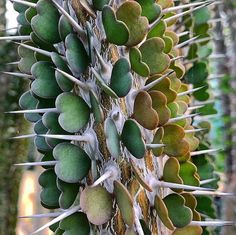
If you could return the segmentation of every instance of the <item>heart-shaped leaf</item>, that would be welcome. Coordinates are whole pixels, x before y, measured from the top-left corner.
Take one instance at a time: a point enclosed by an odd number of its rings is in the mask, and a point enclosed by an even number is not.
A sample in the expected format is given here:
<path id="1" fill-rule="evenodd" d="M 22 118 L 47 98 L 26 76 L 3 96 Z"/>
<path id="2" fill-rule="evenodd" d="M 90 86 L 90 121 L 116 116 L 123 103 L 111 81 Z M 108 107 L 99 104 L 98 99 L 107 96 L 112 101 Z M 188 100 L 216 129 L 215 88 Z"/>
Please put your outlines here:
<path id="1" fill-rule="evenodd" d="M 32 66 L 31 71 L 32 74 L 35 79 L 32 84 L 31 87 L 32 91 L 38 96 L 44 98 L 54 98 L 56 97 L 62 92 L 57 83 L 55 77 L 55 72 L 53 68 L 52 67 L 53 65 L 49 62 L 41 61 L 36 63 Z"/>
<path id="2" fill-rule="evenodd" d="M 60 15 L 62 16 L 60 17 L 58 26 L 59 32 L 60 37 L 62 41 L 66 41 L 65 40 L 68 34 L 73 33 L 73 28 L 71 24 L 68 20 L 64 15 Z M 67 2 L 63 2 L 63 8 L 66 12 L 70 12 L 69 11 L 68 7 Z"/>
<path id="3" fill-rule="evenodd" d="M 39 0 L 37 3 L 36 9 L 38 14 L 32 18 L 31 23 L 32 28 L 38 37 L 44 41 L 48 42 L 52 44 L 60 42 L 60 38 L 58 30 L 58 24 L 60 16 L 60 15 L 57 9 L 51 1 L 43 0 Z"/>
<path id="4" fill-rule="evenodd" d="M 200 186 L 199 175 L 197 173 L 197 168 L 192 162 L 188 161 L 184 162 L 183 161 L 180 165 L 180 173 L 179 171 L 180 176 L 182 179 L 185 185 Z"/>
<path id="5" fill-rule="evenodd" d="M 164 136 L 162 142 L 166 145 L 164 149 L 164 151 L 167 155 L 175 157 L 180 157 L 186 155 L 189 151 L 189 145 L 187 141 L 185 140 L 184 139 L 185 133 L 183 128 L 177 125 L 173 124 L 169 124 L 164 126 Z"/>
<path id="6" fill-rule="evenodd" d="M 147 36 L 147 39 L 155 37 L 160 37 L 161 39 L 166 31 L 167 27 L 167 26 L 164 20 L 160 20 L 159 22 L 154 25 L 154 27 L 152 27 Z"/>
<path id="7" fill-rule="evenodd" d="M 161 127 L 159 128 L 158 128 L 155 134 L 153 139 L 152 144 L 163 144 L 163 140 L 162 142 L 164 135 L 164 129 L 165 128 Z M 155 156 L 158 157 L 162 155 L 164 151 L 164 147 L 160 148 L 153 148 L 152 151 Z"/>
<path id="8" fill-rule="evenodd" d="M 185 139 L 189 144 L 190 148 L 190 152 L 194 151 L 198 148 L 200 140 L 199 142 L 199 140 L 196 136 L 195 138 L 195 133 L 186 133 L 185 135 Z M 190 126 L 185 127 L 185 130 L 192 130 L 196 129 L 194 127 L 189 125 Z"/>
<path id="9" fill-rule="evenodd" d="M 159 74 L 166 70 L 169 67 L 170 63 L 170 59 L 168 55 L 163 52 L 165 47 L 165 45 L 164 41 L 160 38 L 155 37 L 147 40 L 141 45 L 139 49 L 142 55 L 142 61 L 147 64 L 150 70 L 150 75 Z"/>
<path id="10" fill-rule="evenodd" d="M 151 23 L 154 21 L 160 16 L 161 12 L 161 8 L 158 4 L 157 5 L 155 0 L 137 0 L 137 2 L 141 5 L 142 9 L 142 16 L 146 16 L 148 19 L 150 24 Z"/>
<path id="11" fill-rule="evenodd" d="M 20 45 L 18 48 L 18 53 L 20 57 L 20 60 L 18 66 L 19 69 L 22 73 L 31 74 L 31 68 L 36 61 L 35 57 L 34 56 L 34 52 L 31 50 L 24 47 Z M 29 41 L 30 42 L 24 42 L 24 44 L 33 46 L 34 45 L 33 43 Z"/>
<path id="12" fill-rule="evenodd" d="M 63 93 L 57 97 L 56 102 L 56 107 L 60 113 L 58 121 L 62 128 L 67 131 L 71 133 L 73 133 L 77 132 L 87 124 L 89 120 L 90 116 L 90 111 L 89 107 L 85 101 L 80 97 L 68 92 L 69 93 Z"/>
<path id="13" fill-rule="evenodd" d="M 36 136 L 34 139 L 34 143 L 38 151 L 42 152 L 45 153 L 43 152 L 48 152 L 52 150 L 52 147 L 48 145 L 45 138 L 41 136 Z M 44 125 L 41 119 L 36 123 L 35 122 L 34 128 L 34 132 L 39 135 L 42 134 L 46 134 L 48 130 Z"/>
<path id="14" fill-rule="evenodd" d="M 60 208 L 66 209 L 70 208 L 73 204 L 79 191 L 80 187 L 80 185 L 78 184 L 70 184 L 62 181 L 58 179 L 57 182 L 57 186 L 58 188 L 61 192 L 60 199 L 59 197 L 59 202 Z"/>
<path id="15" fill-rule="evenodd" d="M 196 210 L 197 205 L 197 201 L 195 197 L 190 193 L 189 193 L 183 192 L 185 193 L 181 193 L 181 196 L 183 196 L 185 200 L 185 205 L 191 209 L 193 214 L 193 220 L 196 221 L 201 221 L 201 216 Z"/>
<path id="16" fill-rule="evenodd" d="M 137 95 L 135 99 L 134 106 L 133 116 L 132 117 L 141 125 L 145 128 L 150 130 L 154 130 L 158 126 L 159 122 L 159 119 L 158 114 L 155 109 L 152 108 L 152 99 L 150 95 L 145 91 L 140 91 Z"/>
<path id="17" fill-rule="evenodd" d="M 79 182 L 88 174 L 91 167 L 91 161 L 88 155 L 79 147 L 75 145 L 68 143 L 64 142 L 57 145 L 53 150 L 53 154 L 54 158 L 58 161 L 55 166 L 55 171 L 58 177 L 58 178 L 67 183 L 77 183 Z"/>
<path id="18" fill-rule="evenodd" d="M 164 166 L 163 173 L 163 179 L 165 182 L 169 182 L 179 184 L 183 184 L 183 181 L 179 174 L 180 169 L 180 165 L 177 159 L 170 157 L 166 162 Z M 183 190 L 179 189 L 171 189 L 176 192 L 180 192 Z"/>
<path id="19" fill-rule="evenodd" d="M 77 212 L 73 214 L 64 219 L 60 222 L 60 229 L 64 230 L 64 235 L 74 235 L 79 233 L 81 235 L 89 235 L 90 233 L 90 229 L 89 222 L 85 214 L 81 212 Z"/>
<path id="20" fill-rule="evenodd" d="M 111 155 L 112 156 L 117 158 L 121 155 L 120 142 L 120 137 L 115 124 L 113 120 L 111 118 L 107 118 L 104 125 L 104 129 L 106 138 L 106 141 L 107 147 Z"/>
<path id="21" fill-rule="evenodd" d="M 166 97 L 167 99 L 167 103 L 173 102 L 176 99 L 177 95 L 176 91 L 171 88 L 171 82 L 170 78 L 167 77 L 165 78 L 150 89 L 150 91 L 159 91 L 163 93 Z M 157 75 L 150 77 L 146 82 L 146 84 L 148 84 L 160 78 L 163 75 Z"/>
<path id="22" fill-rule="evenodd" d="M 132 86 L 132 75 L 130 72 L 130 66 L 128 61 L 126 58 L 122 58 L 118 60 L 113 67 L 110 84 L 110 88 L 116 93 L 118 97 L 122 97 L 126 96 L 129 92 Z"/>
<path id="23" fill-rule="evenodd" d="M 165 95 L 162 92 L 158 91 L 150 91 L 149 94 L 152 100 L 152 108 L 157 112 L 159 119 L 159 126 L 162 126 L 167 123 L 170 118 L 171 113 L 170 112 L 169 108 L 167 106 L 167 99 Z"/>
<path id="24" fill-rule="evenodd" d="M 126 24 L 119 20 L 117 20 L 114 10 L 109 6 L 105 6 L 102 10 L 102 18 L 103 24 L 106 34 L 107 40 L 111 43 L 113 43 L 117 45 L 125 45 L 129 38 L 129 30 L 126 25 Z M 116 33 L 119 32 L 119 34 Z"/>
<path id="25" fill-rule="evenodd" d="M 126 41 L 126 46 L 131 47 L 136 45 L 142 41 L 146 35 L 148 31 L 148 29 L 149 23 L 147 18 L 142 16 L 141 17 L 142 9 L 141 7 L 137 2 L 133 1 L 128 1 L 126 2 L 125 2 L 120 6 L 116 12 L 117 19 L 125 23 L 125 24 L 128 28 L 129 32 L 129 38 L 127 42 Z M 133 12 L 132 13 L 132 14 L 129 13 Z"/>
<path id="26" fill-rule="evenodd" d="M 58 122 L 59 114 L 54 112 L 48 112 L 44 114 L 42 118 L 42 121 L 45 127 L 48 129 L 47 134 L 57 134 L 64 135 L 62 134 L 67 134 L 69 133 L 63 130 Z M 47 144 L 53 148 L 58 144 L 62 142 L 64 142 L 64 140 L 55 139 L 51 138 L 46 138 L 46 142 L 49 143 Z"/>
<path id="27" fill-rule="evenodd" d="M 30 91 L 28 91 L 21 95 L 21 96 L 19 100 L 19 106 L 24 110 L 31 109 L 35 109 L 37 107 L 38 101 L 34 96 L 33 97 Z M 33 113 L 30 114 L 28 113 L 24 114 L 25 119 L 31 122 L 36 122 L 40 120 L 41 119 L 41 115 L 37 114 L 33 114 Z"/>
<path id="28" fill-rule="evenodd" d="M 101 225 L 107 222 L 111 219 L 112 213 L 112 205 L 113 203 L 111 194 L 104 188 L 100 186 L 95 186 L 97 187 L 88 187 L 83 190 L 80 197 L 80 204 L 81 208 L 86 214 L 90 222 L 96 225 Z"/>
<path id="29" fill-rule="evenodd" d="M 57 71 L 55 71 L 55 77 L 59 87 L 63 90 L 63 91 L 68 92 L 72 90 L 74 86 L 74 83 L 63 75 L 63 74 Z M 52 51 L 51 58 L 56 67 L 61 70 L 67 73 L 71 74 L 71 73 L 66 63 L 63 59 L 58 53 L 53 52 Z"/>
<path id="30" fill-rule="evenodd" d="M 70 34 L 66 37 L 65 41 L 66 53 L 66 58 L 69 65 L 71 69 L 75 76 L 79 76 L 86 71 L 90 62 L 89 56 L 88 55 L 83 45 L 83 44 L 78 37 L 74 34 Z"/>
<path id="31" fill-rule="evenodd" d="M 186 206 L 185 205 L 185 199 L 181 195 L 173 193 L 174 194 L 170 194 L 163 199 L 164 202 L 168 210 L 168 214 L 170 219 L 175 227 L 180 228 L 187 226 L 192 220 L 192 213 L 191 209 Z"/>
<path id="32" fill-rule="evenodd" d="M 150 73 L 150 70 L 147 64 L 142 61 L 142 57 L 141 53 L 138 48 L 134 47 L 132 48 L 130 48 L 129 55 L 129 57 L 132 69 L 138 74 L 143 77 L 148 77 Z"/>
<path id="33" fill-rule="evenodd" d="M 130 152 L 133 156 L 139 159 L 139 158 L 143 158 L 145 155 L 146 149 L 144 141 L 142 137 L 141 131 L 139 127 L 136 122 L 130 119 L 127 119 L 125 123 L 122 132 L 121 137 L 122 141 L 125 146 Z"/>
<path id="34" fill-rule="evenodd" d="M 114 181 L 114 192 L 116 200 L 116 201 L 121 212 L 121 215 L 124 221 L 128 226 L 132 226 L 134 224 L 135 216 L 132 198 L 128 191 L 123 184 L 118 181 Z"/>
<path id="35" fill-rule="evenodd" d="M 46 208 L 50 209 L 54 209 L 59 208 L 59 201 L 60 191 L 58 190 L 56 182 L 57 178 L 57 177 L 53 169 L 49 169 L 45 171 L 39 176 L 39 183 L 42 187 L 42 190 L 40 194 L 40 199 L 43 205 L 47 207 Z"/>
<path id="36" fill-rule="evenodd" d="M 168 210 L 164 202 L 159 196 L 160 195 L 156 195 L 155 197 L 154 206 L 158 216 L 162 222 L 168 229 L 173 230 L 174 230 L 174 226 L 172 222 L 169 217 L 168 212 Z"/>

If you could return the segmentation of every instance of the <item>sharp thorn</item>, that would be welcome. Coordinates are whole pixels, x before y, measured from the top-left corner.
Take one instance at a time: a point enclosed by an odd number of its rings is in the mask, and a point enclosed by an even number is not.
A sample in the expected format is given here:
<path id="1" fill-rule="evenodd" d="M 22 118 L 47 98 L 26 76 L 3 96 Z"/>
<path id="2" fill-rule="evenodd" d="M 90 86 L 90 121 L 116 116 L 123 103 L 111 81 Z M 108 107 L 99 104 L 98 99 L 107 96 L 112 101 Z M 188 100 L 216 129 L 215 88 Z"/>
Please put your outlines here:
<path id="1" fill-rule="evenodd" d="M 89 187 L 96 187 L 97 186 L 109 178 L 113 175 L 113 172 L 108 170 L 109 171 L 107 171 L 99 178 Z"/>
<path id="2" fill-rule="evenodd" d="M 35 134 L 27 134 L 29 135 L 24 135 L 12 137 L 9 139 L 21 139 L 28 138 L 32 138 L 38 136 Z"/>
<path id="3" fill-rule="evenodd" d="M 76 206 L 76 207 L 70 209 L 60 215 L 51 221 L 45 224 L 45 225 L 41 227 L 31 234 L 31 235 L 36 234 L 47 228 L 56 223 L 71 215 L 80 210 L 80 206 Z"/>
<path id="4" fill-rule="evenodd" d="M 207 154 L 216 152 L 221 151 L 223 150 L 221 149 L 210 149 L 206 150 L 202 150 L 193 152 L 190 153 L 191 156 L 197 156 L 203 154 Z"/>
<path id="5" fill-rule="evenodd" d="M 176 49 L 181 48 L 191 43 L 192 42 L 194 42 L 197 38 L 201 37 L 199 36 L 200 35 L 196 36 L 185 41 L 175 46 L 175 48 L 178 48 Z"/>
<path id="6" fill-rule="evenodd" d="M 227 226 L 231 226 L 235 225 L 235 222 L 233 221 L 222 221 L 218 220 L 220 221 L 192 221 L 190 224 L 190 226 L 195 226 L 210 227 L 216 227 Z"/>
<path id="7" fill-rule="evenodd" d="M 164 144 L 146 144 L 146 147 L 149 149 L 156 149 L 161 148 L 167 146 Z"/>
<path id="8" fill-rule="evenodd" d="M 171 59 L 170 61 L 173 62 L 177 60 L 179 60 L 185 58 L 185 56 L 178 56 L 176 57 Z"/>
<path id="9" fill-rule="evenodd" d="M 27 78 L 32 79 L 33 78 L 32 75 L 22 73 L 12 72 L 1 72 L 1 73 L 14 76 L 22 78 Z"/>
<path id="10" fill-rule="evenodd" d="M 184 115 L 182 116 L 169 119 L 168 123 L 173 123 L 177 121 L 185 119 L 194 117 L 199 115 L 199 113 L 194 114 Z"/>
<path id="11" fill-rule="evenodd" d="M 26 36 L 22 35 L 24 36 L 8 36 L 0 37 L 0 41 L 3 40 L 21 40 L 19 41 L 24 40 L 31 40 L 31 37 L 30 36 Z"/>
<path id="12" fill-rule="evenodd" d="M 57 165 L 55 164 L 59 161 L 46 161 L 44 162 L 32 162 L 22 163 L 14 164 L 14 166 L 52 166 Z"/>
<path id="13" fill-rule="evenodd" d="M 54 112 L 58 113 L 58 110 L 55 108 L 46 108 L 44 109 L 40 109 L 24 110 L 12 111 L 6 112 L 4 113 L 13 114 L 18 114 L 33 113 L 43 113 L 50 112 Z"/>
<path id="14" fill-rule="evenodd" d="M 196 106 L 192 106 L 188 107 L 188 111 L 190 111 L 202 108 L 206 105 L 194 105 Z"/>
<path id="15" fill-rule="evenodd" d="M 216 196 L 224 196 L 222 197 L 226 196 L 231 197 L 236 197 L 236 194 L 234 193 L 219 192 L 217 191 L 199 191 L 201 190 L 197 191 L 199 190 L 192 192 L 194 196 L 195 195 L 201 195 L 199 196 L 203 195 Z"/>
<path id="16" fill-rule="evenodd" d="M 207 86 L 203 86 L 196 88 L 188 90 L 189 91 L 182 92 L 177 94 L 178 97 L 184 96 L 195 92 L 200 90 L 206 87 Z"/>
<path id="17" fill-rule="evenodd" d="M 200 132 L 208 129 L 206 128 L 200 128 L 200 129 L 186 130 L 185 129 L 185 134 L 192 133 Z"/>
<path id="18" fill-rule="evenodd" d="M 39 134 L 41 135 L 37 135 L 39 136 L 47 138 L 59 139 L 64 140 L 76 141 L 85 142 L 90 142 L 90 139 L 88 135 L 87 137 L 85 133 L 85 135 L 57 135 L 43 134 Z"/>
<path id="19" fill-rule="evenodd" d="M 42 218 L 48 218 L 57 217 L 63 213 L 64 212 L 56 212 L 52 213 L 38 214 L 33 215 L 23 216 L 18 216 L 19 219 L 28 219 L 28 218 L 32 219 L 37 218 L 35 219 Z"/>
<path id="20" fill-rule="evenodd" d="M 31 2 L 20 0 L 10 0 L 13 2 L 21 4 L 27 6 L 31 7 L 36 8 L 37 4 Z"/>

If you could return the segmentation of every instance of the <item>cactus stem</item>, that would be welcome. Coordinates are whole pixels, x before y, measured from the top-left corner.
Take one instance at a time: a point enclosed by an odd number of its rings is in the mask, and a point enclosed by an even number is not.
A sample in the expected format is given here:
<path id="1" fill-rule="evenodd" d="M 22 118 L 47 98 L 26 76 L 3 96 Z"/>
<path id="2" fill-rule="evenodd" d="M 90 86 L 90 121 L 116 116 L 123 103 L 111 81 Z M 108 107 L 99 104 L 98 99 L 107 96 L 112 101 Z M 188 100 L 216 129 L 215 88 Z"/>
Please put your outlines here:
<path id="1" fill-rule="evenodd" d="M 89 86 L 85 83 L 80 81 L 80 80 L 69 74 L 57 68 L 54 69 L 57 71 L 73 82 L 77 85 L 84 90 L 88 90 L 87 91 L 89 90 Z"/>
<path id="2" fill-rule="evenodd" d="M 203 150 L 192 152 L 189 154 L 192 156 L 197 156 L 202 154 L 206 154 L 215 152 L 222 151 L 222 149 L 218 148 L 220 149 L 213 149 Z"/>
<path id="3" fill-rule="evenodd" d="M 57 112 L 58 114 L 58 110 L 55 108 L 47 108 L 43 109 L 35 109 L 29 110 L 31 109 L 27 110 L 23 110 L 13 111 L 6 112 L 4 113 L 14 114 L 18 114 L 33 113 L 40 113 L 53 112 Z"/>
<path id="4" fill-rule="evenodd" d="M 14 42 L 17 44 L 21 46 L 31 50 L 37 52 L 46 56 L 51 57 L 51 52 L 38 48 L 22 43 L 20 43 Z"/>
<path id="5" fill-rule="evenodd" d="M 37 135 L 39 136 L 47 138 L 59 139 L 64 140 L 76 141 L 83 142 L 90 142 L 90 138 L 91 139 L 88 133 L 86 136 L 86 134 L 84 135 L 57 135 L 43 134 L 39 134 L 41 135 Z"/>
<path id="6" fill-rule="evenodd" d="M 36 219 L 41 218 L 48 218 L 57 217 L 63 213 L 64 212 L 55 212 L 51 213 L 39 214 L 24 216 L 18 216 L 19 219 L 23 219 L 34 218 L 38 218 Z"/>
<path id="7" fill-rule="evenodd" d="M 191 9 L 180 13 L 165 19 L 166 24 L 167 23 L 171 22 L 171 21 L 179 18 L 180 17 L 184 16 L 193 12 L 200 9 L 205 7 L 211 4 L 212 4 L 212 2 L 208 2 L 202 5 Z"/>
<path id="8" fill-rule="evenodd" d="M 185 46 L 188 45 L 192 42 L 196 41 L 196 39 L 200 37 L 198 36 L 200 35 L 196 36 L 185 41 L 175 46 L 175 48 L 178 48 L 176 49 L 181 48 Z"/>
<path id="9" fill-rule="evenodd" d="M 33 78 L 32 75 L 22 73 L 12 72 L 0 72 L 8 75 L 17 76 L 15 77 L 25 78 L 32 79 Z"/>
<path id="10" fill-rule="evenodd" d="M 233 221 L 220 221 L 222 220 L 216 221 L 217 220 L 213 221 L 192 221 L 190 224 L 190 226 L 195 226 L 210 227 L 208 226 L 215 227 L 227 226 L 231 226 L 235 225 L 235 222 Z"/>
<path id="11" fill-rule="evenodd" d="M 178 97 L 184 96 L 195 92 L 200 90 L 206 87 L 207 86 L 203 86 L 196 88 L 188 90 L 189 91 L 182 92 L 177 94 Z"/>
<path id="12" fill-rule="evenodd" d="M 174 122 L 189 118 L 191 118 L 199 115 L 199 113 L 194 114 L 184 115 L 182 116 L 169 119 L 168 123 L 174 123 Z"/>
<path id="13" fill-rule="evenodd" d="M 52 0 L 52 1 L 57 8 L 57 9 L 61 11 L 61 12 L 68 20 L 78 33 L 81 38 L 84 38 L 86 36 L 85 32 L 79 24 L 71 17 L 69 13 L 54 0 Z"/>
<path id="14" fill-rule="evenodd" d="M 192 192 L 194 196 L 195 195 L 202 195 L 217 196 L 224 196 L 235 197 L 236 195 L 235 193 L 217 192 L 219 191 L 212 192 L 214 191 L 199 191 L 201 190 L 197 191 L 199 190 Z"/>
<path id="15" fill-rule="evenodd" d="M 14 166 L 52 166 L 57 165 L 55 164 L 59 161 L 46 161 L 44 162 L 32 162 L 22 163 L 14 164 Z"/>
<path id="16" fill-rule="evenodd" d="M 54 224 L 58 222 L 80 210 L 80 206 L 75 206 L 77 207 L 74 207 L 68 210 L 57 217 L 51 221 L 47 223 L 43 226 L 41 227 L 31 234 L 32 235 L 36 234 L 40 232 Z"/>
<path id="17" fill-rule="evenodd" d="M 166 14 L 170 12 L 177 11 L 183 9 L 192 7 L 206 4 L 207 2 L 211 3 L 210 2 L 212 3 L 214 1 L 206 1 L 204 2 L 199 2 L 187 4 L 185 4 L 178 6 L 167 8 L 162 11 L 162 14 Z"/>
<path id="18" fill-rule="evenodd" d="M 90 186 L 92 187 L 96 187 L 97 186 L 109 178 L 113 176 L 113 171 L 109 170 L 107 171 L 99 178 Z"/>
<path id="19" fill-rule="evenodd" d="M 31 7 L 36 8 L 37 4 L 30 2 L 22 0 L 10 0 L 13 2 L 21 4 L 27 6 Z"/>
<path id="20" fill-rule="evenodd" d="M 154 86 L 163 80 L 167 77 L 174 73 L 175 71 L 173 70 L 165 74 L 159 78 L 150 83 L 146 85 L 141 89 L 140 88 L 140 92 L 142 90 L 147 91 L 154 87 Z"/>
<path id="21" fill-rule="evenodd" d="M 186 130 L 185 129 L 185 134 L 189 133 L 193 133 L 200 132 L 208 129 L 206 128 L 200 128 L 200 129 Z"/>
<path id="22" fill-rule="evenodd" d="M 0 41 L 3 40 L 31 40 L 31 37 L 26 35 L 27 36 L 21 35 L 23 36 L 8 36 L 0 37 Z"/>

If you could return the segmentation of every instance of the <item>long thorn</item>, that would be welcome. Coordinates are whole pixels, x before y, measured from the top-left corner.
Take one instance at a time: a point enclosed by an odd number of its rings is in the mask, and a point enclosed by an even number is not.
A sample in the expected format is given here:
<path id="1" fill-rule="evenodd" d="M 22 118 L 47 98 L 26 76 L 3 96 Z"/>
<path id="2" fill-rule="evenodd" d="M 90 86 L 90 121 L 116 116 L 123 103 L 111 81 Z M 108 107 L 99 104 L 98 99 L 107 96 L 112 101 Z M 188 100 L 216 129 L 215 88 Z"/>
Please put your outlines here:
<path id="1" fill-rule="evenodd" d="M 185 36 L 190 34 L 190 31 L 183 31 L 185 32 L 178 33 L 177 36 L 180 37 Z"/>
<path id="2" fill-rule="evenodd" d="M 1 72 L 1 73 L 14 76 L 23 78 L 27 78 L 32 79 L 32 75 L 22 73 L 12 72 Z"/>
<path id="3" fill-rule="evenodd" d="M 24 135 L 12 137 L 9 139 L 21 139 L 28 138 L 32 138 L 38 136 L 35 134 L 27 134 L 29 135 Z"/>
<path id="4" fill-rule="evenodd" d="M 13 114 L 18 114 L 33 113 L 40 113 L 53 112 L 57 112 L 59 111 L 55 108 L 47 108 L 43 109 L 39 109 L 25 110 L 12 111 L 6 112 L 4 113 Z"/>
<path id="5" fill-rule="evenodd" d="M 194 106 L 187 107 L 189 108 L 186 110 L 190 111 L 202 108 L 206 105 L 196 105 Z"/>
<path id="6" fill-rule="evenodd" d="M 183 16 L 184 16 L 193 12 L 207 6 L 211 4 L 212 3 L 207 3 L 205 4 L 192 9 L 185 11 L 170 17 L 165 19 L 166 24 L 167 23 L 171 22 L 171 21 Z"/>
<path id="7" fill-rule="evenodd" d="M 39 136 L 47 138 L 59 139 L 64 140 L 76 141 L 85 142 L 90 142 L 90 139 L 88 135 L 87 137 L 85 133 L 85 135 L 57 135 L 43 134 L 39 134 L 41 135 L 37 135 Z"/>
<path id="8" fill-rule="evenodd" d="M 152 88 L 163 80 L 167 77 L 174 73 L 176 71 L 171 71 L 165 74 L 159 78 L 150 83 L 146 85 L 141 89 L 140 90 L 148 91 L 148 90 Z"/>
<path id="9" fill-rule="evenodd" d="M 212 1 L 207 1 L 205 2 L 199 2 L 187 4 L 179 5 L 181 6 L 176 6 L 164 9 L 162 12 L 162 14 L 165 14 L 170 12 L 177 11 L 181 9 L 188 8 L 192 7 L 206 4 L 206 2 L 214 2 Z"/>
<path id="10" fill-rule="evenodd" d="M 51 221 L 45 224 L 45 225 L 38 229 L 34 232 L 33 231 L 32 235 L 35 234 L 36 234 L 47 228 L 56 223 L 64 219 L 65 218 L 66 218 L 78 211 L 79 211 L 80 207 L 81 206 L 77 206 L 73 208 L 72 208 L 65 212 L 60 215 Z"/>
<path id="11" fill-rule="evenodd" d="M 36 8 L 37 4 L 31 2 L 20 0 L 11 0 L 12 2 L 19 3 L 23 5 L 31 7 Z"/>
<path id="12" fill-rule="evenodd" d="M 194 117 L 199 115 L 199 113 L 194 114 L 184 115 L 182 116 L 169 119 L 168 123 L 172 123 L 185 119 Z"/>
<path id="13" fill-rule="evenodd" d="M 99 178 L 91 185 L 91 187 L 95 187 L 102 183 L 103 182 L 107 179 L 111 177 L 113 174 L 113 172 L 108 170 L 109 171 L 107 171 Z"/>
<path id="14" fill-rule="evenodd" d="M 172 62 L 185 58 L 185 56 L 178 56 L 176 57 L 171 59 L 170 61 Z"/>
<path id="15" fill-rule="evenodd" d="M 231 226 L 235 225 L 235 222 L 233 221 L 222 221 L 218 220 L 220 221 L 192 221 L 190 224 L 190 226 L 195 226 L 210 227 L 216 227 L 227 226 Z"/>
<path id="16" fill-rule="evenodd" d="M 59 161 L 46 161 L 44 162 L 32 162 L 22 163 L 14 164 L 14 166 L 52 166 L 57 165 L 55 164 Z"/>
<path id="17" fill-rule="evenodd" d="M 218 179 L 215 178 L 210 178 L 212 179 L 208 179 L 200 181 L 200 185 L 202 185 L 214 182 Z"/>
<path id="18" fill-rule="evenodd" d="M 200 35 L 196 36 L 185 41 L 175 46 L 175 48 L 178 48 L 176 49 L 181 48 L 189 44 L 194 41 L 201 36 L 198 36 Z"/>
<path id="19" fill-rule="evenodd" d="M 38 48 L 22 43 L 20 43 L 14 42 L 17 44 L 21 46 L 31 50 L 35 52 L 37 52 L 46 56 L 51 57 L 51 52 Z"/>
<path id="20" fill-rule="evenodd" d="M 71 75 L 57 68 L 54 69 L 63 75 L 71 81 L 73 82 L 81 88 L 85 90 L 88 90 L 89 89 L 88 85 L 83 82 L 82 82 L 78 79 Z"/>
<path id="21" fill-rule="evenodd" d="M 155 186 L 159 187 L 170 188 L 180 189 L 189 190 L 209 191 L 214 190 L 209 188 L 204 188 L 195 186 L 180 184 L 167 182 L 161 181 L 155 181 Z"/>
<path id="22" fill-rule="evenodd" d="M 146 144 L 146 147 L 149 149 L 156 149 L 161 148 L 167 146 L 164 144 Z"/>
<path id="23" fill-rule="evenodd" d="M 199 191 L 201 190 L 197 191 L 199 190 L 192 192 L 194 196 L 195 195 L 202 195 L 217 196 L 224 196 L 235 197 L 236 195 L 235 193 L 217 192 L 219 191 L 212 192 L 214 191 Z"/>
<path id="24" fill-rule="evenodd" d="M 206 128 L 200 128 L 200 129 L 186 130 L 185 129 L 185 134 L 192 133 L 200 132 L 208 129 Z"/>
<path id="25" fill-rule="evenodd" d="M 207 150 L 203 150 L 192 152 L 189 154 L 192 156 L 197 156 L 202 154 L 206 154 L 215 152 L 222 151 L 222 149 L 209 149 Z"/>
<path id="26" fill-rule="evenodd" d="M 35 219 L 42 218 L 49 218 L 56 217 L 60 216 L 63 212 L 54 212 L 52 213 L 39 214 L 24 216 L 18 216 L 19 219 L 26 219 L 30 218 L 32 219 L 37 218 Z"/>
<path id="27" fill-rule="evenodd" d="M 75 29 L 79 35 L 83 38 L 86 36 L 85 32 L 79 24 L 71 17 L 69 13 L 54 0 L 52 0 L 52 1 L 57 8 L 57 9 L 61 11 L 61 12 L 67 19 Z"/>
<path id="28" fill-rule="evenodd" d="M 207 86 L 203 86 L 196 88 L 188 90 L 189 91 L 182 92 L 177 94 L 178 97 L 184 96 L 195 92 L 200 90 L 206 87 Z"/>
<path id="29" fill-rule="evenodd" d="M 31 36 L 27 36 L 21 35 L 23 36 L 8 36 L 0 37 L 0 41 L 3 40 L 31 40 Z"/>

